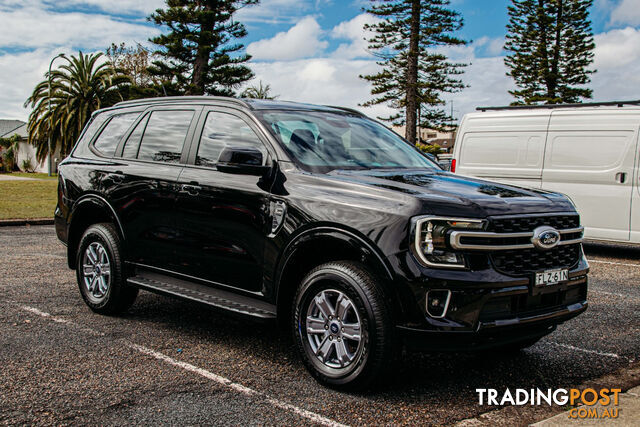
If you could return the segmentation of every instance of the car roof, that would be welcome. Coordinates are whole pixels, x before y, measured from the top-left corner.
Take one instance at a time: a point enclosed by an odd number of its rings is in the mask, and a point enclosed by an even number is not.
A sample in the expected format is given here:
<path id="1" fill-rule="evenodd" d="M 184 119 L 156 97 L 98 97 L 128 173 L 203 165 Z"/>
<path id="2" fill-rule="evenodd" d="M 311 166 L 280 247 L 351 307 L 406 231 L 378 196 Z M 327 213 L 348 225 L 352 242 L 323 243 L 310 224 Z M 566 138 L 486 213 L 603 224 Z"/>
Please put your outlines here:
<path id="1" fill-rule="evenodd" d="M 280 110 L 313 111 L 321 111 L 339 113 L 344 113 L 346 112 L 359 115 L 364 115 L 357 110 L 343 107 L 320 105 L 277 100 L 255 99 L 209 96 L 174 96 L 170 97 L 166 97 L 148 98 L 126 101 L 115 104 L 113 108 L 119 108 L 139 106 L 147 106 L 159 104 L 192 103 L 226 103 L 231 104 L 251 110 Z"/>

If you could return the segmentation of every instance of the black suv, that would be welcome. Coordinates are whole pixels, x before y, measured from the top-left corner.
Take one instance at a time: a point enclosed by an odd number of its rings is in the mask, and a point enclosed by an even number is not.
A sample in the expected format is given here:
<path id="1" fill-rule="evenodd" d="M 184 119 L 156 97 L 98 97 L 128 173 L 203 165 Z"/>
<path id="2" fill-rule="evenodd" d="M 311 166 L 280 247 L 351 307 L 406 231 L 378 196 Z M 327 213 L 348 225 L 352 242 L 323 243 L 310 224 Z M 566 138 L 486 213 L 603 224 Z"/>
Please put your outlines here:
<path id="1" fill-rule="evenodd" d="M 511 350 L 529 346 L 567 320 L 586 310 L 588 265 L 581 248 L 583 229 L 573 205 L 564 195 L 503 185 L 448 173 L 386 127 L 353 110 L 285 102 L 209 97 L 171 97 L 124 102 L 94 114 L 71 154 L 59 167 L 59 199 L 55 215 L 57 235 L 68 247 L 68 266 L 76 270 L 80 292 L 88 307 L 99 313 L 118 313 L 131 307 L 139 288 L 182 298 L 260 319 L 279 319 L 291 329 L 305 367 L 322 383 L 338 387 L 362 387 L 385 372 L 404 344 L 434 350 L 497 348 Z"/>

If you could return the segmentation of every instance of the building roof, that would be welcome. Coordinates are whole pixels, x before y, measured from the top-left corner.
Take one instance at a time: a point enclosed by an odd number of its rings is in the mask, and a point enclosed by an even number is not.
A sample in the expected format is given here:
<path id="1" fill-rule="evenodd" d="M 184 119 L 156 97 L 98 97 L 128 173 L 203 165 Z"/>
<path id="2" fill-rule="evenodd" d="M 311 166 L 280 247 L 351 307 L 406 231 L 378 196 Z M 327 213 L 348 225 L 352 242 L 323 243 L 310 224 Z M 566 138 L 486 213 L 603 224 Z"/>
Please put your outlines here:
<path id="1" fill-rule="evenodd" d="M 12 135 L 17 134 L 24 139 L 28 137 L 27 127 L 27 123 L 23 121 L 19 120 L 8 120 L 0 119 L 0 138 L 5 137 L 3 138 L 14 136 Z"/>

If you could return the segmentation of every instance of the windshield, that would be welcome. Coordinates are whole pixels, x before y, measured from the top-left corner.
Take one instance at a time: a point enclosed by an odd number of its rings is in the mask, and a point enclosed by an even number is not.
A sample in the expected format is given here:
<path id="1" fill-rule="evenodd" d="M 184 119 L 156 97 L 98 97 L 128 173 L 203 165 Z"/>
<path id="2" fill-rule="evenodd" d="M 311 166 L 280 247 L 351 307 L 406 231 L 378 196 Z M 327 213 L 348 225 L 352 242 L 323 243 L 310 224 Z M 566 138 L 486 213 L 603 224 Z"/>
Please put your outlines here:
<path id="1" fill-rule="evenodd" d="M 417 168 L 438 169 L 437 166 L 399 136 L 377 122 L 361 116 L 324 112 L 290 111 L 266 111 L 258 114 L 267 127 L 272 131 L 294 160 L 304 169 L 309 171 L 326 173 L 336 169 L 413 169 Z"/>

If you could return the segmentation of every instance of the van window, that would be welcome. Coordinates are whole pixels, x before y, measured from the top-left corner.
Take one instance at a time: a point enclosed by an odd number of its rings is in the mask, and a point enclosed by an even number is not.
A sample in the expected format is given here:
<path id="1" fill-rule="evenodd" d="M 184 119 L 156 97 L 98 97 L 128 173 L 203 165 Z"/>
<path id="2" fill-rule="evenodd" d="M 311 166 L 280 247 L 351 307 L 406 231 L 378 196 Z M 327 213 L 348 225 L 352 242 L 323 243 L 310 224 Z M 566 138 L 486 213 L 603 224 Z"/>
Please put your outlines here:
<path id="1" fill-rule="evenodd" d="M 462 148 L 461 160 L 467 165 L 515 165 L 518 163 L 519 145 L 519 140 L 518 136 L 503 136 L 495 135 L 470 135 L 465 137 Z"/>
<path id="2" fill-rule="evenodd" d="M 143 160 L 147 160 L 159 162 L 176 163 L 180 161 L 182 149 L 194 114 L 194 112 L 189 110 L 184 111 L 174 110 L 168 111 L 153 111 L 150 116 L 142 138 L 137 158 Z"/>
<path id="3" fill-rule="evenodd" d="M 622 131 L 609 131 L 603 132 L 591 131 L 589 132 L 573 132 L 569 135 L 557 134 L 552 138 L 550 165 L 556 168 L 565 169 L 576 169 L 605 170 L 613 168 L 621 164 L 627 154 L 633 133 Z"/>
<path id="4" fill-rule="evenodd" d="M 196 165 L 205 166 L 214 166 L 218 161 L 220 154 L 225 147 L 248 147 L 255 148 L 261 151 L 266 159 L 266 150 L 259 138 L 244 120 L 230 114 L 217 112 L 208 112 L 205 124 L 202 134 L 196 158 Z"/>
<path id="5" fill-rule="evenodd" d="M 107 157 L 112 157 L 115 153 L 116 148 L 120 140 L 131 125 L 135 121 L 139 115 L 137 111 L 136 113 L 130 113 L 113 116 L 104 128 L 94 143 L 94 148 Z"/>

